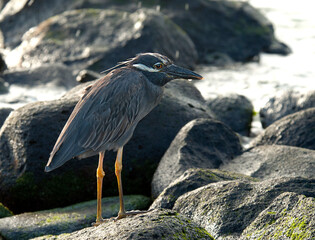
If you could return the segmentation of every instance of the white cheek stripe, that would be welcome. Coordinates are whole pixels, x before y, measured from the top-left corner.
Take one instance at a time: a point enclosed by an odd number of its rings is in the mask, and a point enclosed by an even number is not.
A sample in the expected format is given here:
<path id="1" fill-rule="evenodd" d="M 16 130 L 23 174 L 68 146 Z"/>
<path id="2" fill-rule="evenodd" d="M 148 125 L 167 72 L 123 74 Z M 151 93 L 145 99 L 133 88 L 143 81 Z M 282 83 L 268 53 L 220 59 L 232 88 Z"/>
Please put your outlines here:
<path id="1" fill-rule="evenodd" d="M 133 66 L 141 70 L 151 72 L 159 72 L 159 70 L 152 68 L 146 66 L 142 64 L 133 64 Z"/>
<path id="2" fill-rule="evenodd" d="M 160 58 L 160 60 L 164 63 L 162 64 L 167 64 L 169 62 L 167 60 Z"/>

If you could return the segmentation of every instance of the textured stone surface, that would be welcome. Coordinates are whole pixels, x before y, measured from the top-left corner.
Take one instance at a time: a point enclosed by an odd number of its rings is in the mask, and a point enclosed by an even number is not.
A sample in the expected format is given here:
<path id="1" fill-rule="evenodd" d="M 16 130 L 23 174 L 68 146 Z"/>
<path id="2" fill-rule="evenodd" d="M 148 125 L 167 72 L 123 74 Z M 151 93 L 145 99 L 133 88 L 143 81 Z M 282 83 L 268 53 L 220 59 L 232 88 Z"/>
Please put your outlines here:
<path id="1" fill-rule="evenodd" d="M 276 197 L 285 192 L 291 192 L 304 195 L 308 197 L 315 197 L 315 179 L 291 178 L 280 178 L 278 179 L 267 180 L 260 182 L 252 182 L 236 180 L 213 183 L 207 185 L 199 188 L 184 195 L 177 199 L 173 209 L 188 217 L 203 227 L 216 239 L 239 239 L 244 229 L 250 225 L 258 216 L 264 210 L 273 202 Z"/>
<path id="2" fill-rule="evenodd" d="M 308 108 L 315 107 L 315 91 L 311 91 L 303 93 L 290 90 L 283 93 L 277 96 L 273 97 L 266 103 L 264 107 L 260 109 L 260 119 L 263 127 L 265 128 L 274 122 L 283 117 L 288 115 Z"/>
<path id="3" fill-rule="evenodd" d="M 286 116 L 280 119 L 272 124 L 263 132 L 252 141 L 251 146 L 266 145 L 270 145 L 274 144 L 281 145 L 286 145 L 299 147 L 311 149 L 315 150 L 315 108 L 310 108 Z"/>
<path id="4" fill-rule="evenodd" d="M 281 145 L 267 145 L 265 146 L 261 146 L 255 147 L 246 151 L 241 155 L 226 163 L 220 166 L 221 171 L 222 170 L 239 173 L 261 179 L 276 178 L 286 176 L 297 177 L 314 178 L 315 174 L 315 151 L 307 149 Z"/>
<path id="5" fill-rule="evenodd" d="M 259 215 L 244 231 L 242 234 L 241 239 L 250 239 L 254 240 L 259 239 L 279 239 L 283 240 L 298 239 L 315 239 L 315 201 L 314 197 L 306 197 L 303 195 L 299 195 L 295 193 L 287 193 L 289 192 L 280 195 L 263 211 Z"/>
<path id="6" fill-rule="evenodd" d="M 84 88 L 91 83 L 85 83 L 68 92 L 64 98 L 52 101 L 32 103 L 14 111 L 6 121 L 0 133 L 0 200 L 15 212 L 31 211 L 69 205 L 78 202 L 94 199 L 96 191 L 96 179 L 95 174 L 98 160 L 97 156 L 82 160 L 71 160 L 58 169 L 50 173 L 45 173 L 44 168 L 56 140 Z M 141 194 L 150 195 L 150 186 L 153 174 L 161 158 L 178 132 L 187 122 L 200 117 L 210 117 L 203 105 L 203 99 L 200 93 L 191 83 L 181 80 L 170 82 L 166 87 L 164 95 L 160 104 L 145 118 L 139 123 L 131 140 L 124 148 L 123 167 L 123 185 L 125 194 Z M 115 152 L 106 152 L 104 164 L 106 175 L 104 179 L 104 196 L 117 195 L 117 185 L 114 170 Z"/>
<path id="7" fill-rule="evenodd" d="M 207 104 L 211 110 L 215 115 L 217 120 L 221 121 L 231 128 L 235 132 L 248 136 L 250 132 L 252 119 L 253 117 L 254 108 L 252 104 L 249 99 L 242 95 L 234 94 L 229 94 L 231 95 L 219 96 L 213 99 L 207 100 Z"/>
<path id="8" fill-rule="evenodd" d="M 252 181 L 257 181 L 256 179 L 249 177 L 245 175 L 213 169 L 192 168 L 185 171 L 182 175 L 172 182 L 169 186 L 165 188 L 162 192 L 155 200 L 150 207 L 150 209 L 163 208 L 172 209 L 175 203 L 178 198 L 186 193 L 206 185 L 210 183 L 222 181 L 232 180 L 239 179 L 244 179 Z"/>
<path id="9" fill-rule="evenodd" d="M 123 239 L 121 240 L 130 239 L 136 240 L 151 239 L 177 239 L 181 240 L 190 239 L 196 239 L 207 240 L 205 239 L 215 240 L 208 232 L 201 228 L 189 219 L 171 210 L 156 210 L 148 213 L 125 218 L 118 221 L 110 221 L 95 227 L 86 228 L 79 231 L 68 234 L 64 234 L 57 236 L 47 236 L 36 238 L 36 240 L 56 239 L 60 240 L 64 239 L 71 240 L 81 240 L 92 239 L 99 240 L 103 239 L 110 240 Z"/>
<path id="10" fill-rule="evenodd" d="M 90 226 L 96 220 L 96 200 L 85 202 L 69 206 L 68 207 L 22 214 L 0 219 L 0 236 L 3 236 L 7 240 L 24 239 L 28 239 L 44 235 L 55 235 L 63 233 L 69 233 Z M 146 209 L 150 203 L 150 199 L 147 197 L 139 195 L 124 196 L 125 204 L 127 210 L 141 210 Z M 116 216 L 119 210 L 119 197 L 108 197 L 102 199 L 102 214 L 103 218 L 108 218 Z"/>
<path id="11" fill-rule="evenodd" d="M 222 123 L 211 119 L 197 119 L 188 123 L 180 130 L 161 160 L 152 180 L 152 195 L 154 199 L 173 181 L 178 177 L 184 173 L 184 171 L 190 168 L 218 168 L 223 162 L 231 160 L 234 157 L 240 154 L 242 149 L 238 138 L 233 131 Z"/>

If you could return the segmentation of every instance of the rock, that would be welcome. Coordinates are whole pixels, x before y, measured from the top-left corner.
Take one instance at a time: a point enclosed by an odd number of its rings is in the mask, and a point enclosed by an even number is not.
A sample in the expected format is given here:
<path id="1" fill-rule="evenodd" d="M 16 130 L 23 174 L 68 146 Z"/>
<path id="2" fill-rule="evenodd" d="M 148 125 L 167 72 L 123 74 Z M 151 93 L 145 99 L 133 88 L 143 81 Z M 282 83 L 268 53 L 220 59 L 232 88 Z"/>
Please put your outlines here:
<path id="1" fill-rule="evenodd" d="M 16 213 L 65 206 L 95 198 L 96 188 L 96 179 L 95 174 L 98 160 L 97 156 L 81 160 L 71 160 L 58 169 L 50 173 L 45 173 L 44 168 L 48 160 L 49 155 L 65 123 L 84 88 L 91 83 L 79 85 L 59 100 L 32 103 L 12 112 L 2 127 L 0 134 L 0 200 Z M 141 121 L 136 129 L 133 137 L 124 149 L 123 166 L 123 185 L 125 194 L 139 194 L 150 195 L 150 186 L 153 174 L 161 158 L 178 132 L 187 122 L 200 117 L 206 118 L 210 115 L 205 111 L 204 101 L 200 93 L 191 83 L 181 80 L 176 80 L 167 85 L 161 102 L 146 118 Z M 117 185 L 114 170 L 115 153 L 107 151 L 104 163 L 106 175 L 104 179 L 104 196 L 117 195 Z"/>
<path id="2" fill-rule="evenodd" d="M 286 116 L 273 123 L 252 141 L 251 146 L 268 145 L 274 145 L 272 144 L 281 145 L 286 145 L 300 147 L 315 150 L 315 108 L 310 108 Z"/>
<path id="3" fill-rule="evenodd" d="M 98 79 L 101 77 L 101 74 L 98 73 L 90 70 L 81 70 L 76 77 L 76 81 L 80 83 L 83 83 L 88 82 L 93 80 Z"/>
<path id="4" fill-rule="evenodd" d="M 3 58 L 2 54 L 0 54 L 0 73 L 3 73 L 5 69 L 6 71 L 7 67 L 7 66 Z"/>
<path id="5" fill-rule="evenodd" d="M 54 235 L 65 233 L 70 233 L 77 230 L 88 227 L 96 220 L 96 200 L 85 202 L 66 207 L 43 211 L 26 213 L 0 219 L 0 235 L 4 237 L 6 240 L 23 239 L 28 239 L 49 234 Z M 150 203 L 150 199 L 147 197 L 139 195 L 132 195 L 124 197 L 126 209 L 131 210 L 141 210 L 146 209 Z M 119 198 L 117 197 L 102 198 L 102 214 L 103 218 L 116 217 L 119 210 Z"/>
<path id="6" fill-rule="evenodd" d="M 276 39 L 273 39 L 272 43 L 266 48 L 268 49 L 264 49 L 264 52 L 269 53 L 275 54 L 279 54 L 284 56 L 288 55 L 292 53 L 292 51 L 289 46 L 284 43 L 281 42 Z"/>
<path id="7" fill-rule="evenodd" d="M 219 96 L 214 99 L 208 100 L 207 104 L 216 117 L 216 119 L 224 123 L 228 126 L 234 131 L 243 135 L 249 136 L 253 116 L 254 108 L 252 104 L 249 99 L 242 95 L 234 94 L 223 96 Z"/>
<path id="8" fill-rule="evenodd" d="M 159 165 L 154 174 L 151 186 L 152 188 L 152 197 L 155 198 L 172 182 L 190 168 L 218 168 L 223 162 L 231 160 L 234 157 L 241 153 L 242 148 L 237 135 L 232 130 L 216 120 L 206 119 L 195 119 L 184 126 L 178 133 L 160 162 Z"/>
<path id="9" fill-rule="evenodd" d="M 0 108 L 0 129 L 6 119 L 9 115 L 13 109 L 11 108 Z"/>
<path id="10" fill-rule="evenodd" d="M 191 0 L 185 1 L 175 0 L 165 2 L 161 9 L 167 15 L 189 35 L 195 44 L 199 55 L 199 61 L 206 59 L 208 54 L 215 52 L 219 52 L 227 55 L 236 61 L 246 61 L 250 60 L 256 56 L 261 52 L 267 50 L 276 40 L 274 36 L 274 30 L 271 22 L 247 2 L 233 1 L 213 1 Z"/>
<path id="11" fill-rule="evenodd" d="M 79 231 L 68 234 L 64 234 L 57 236 L 45 236 L 37 238 L 35 240 L 46 239 L 56 239 L 60 240 L 65 239 L 69 240 L 73 239 L 78 240 L 93 239 L 98 240 L 102 239 L 110 240 L 123 239 L 121 240 L 130 239 L 136 240 L 149 239 L 177 239 L 181 240 L 188 239 L 206 239 L 215 240 L 208 232 L 201 228 L 189 219 L 171 210 L 156 210 L 145 214 L 143 214 L 125 218 L 118 221 L 112 221 L 102 224 L 97 227 L 91 227 L 83 229 Z"/>
<path id="12" fill-rule="evenodd" d="M 281 239 L 285 240 L 294 239 L 315 239 L 315 206 L 313 197 L 307 197 L 293 193 L 284 193 L 280 195 L 263 211 L 259 215 L 244 231 L 242 234 L 241 239 Z"/>
<path id="13" fill-rule="evenodd" d="M 249 177 L 244 175 L 227 172 L 214 169 L 190 168 L 184 172 L 181 176 L 172 182 L 169 186 L 165 188 L 162 192 L 155 200 L 150 207 L 150 209 L 164 208 L 171 209 L 173 208 L 174 204 L 178 198 L 186 193 L 206 185 L 210 183 L 222 181 L 232 180 L 239 179 L 245 179 L 255 181 L 255 179 Z"/>
<path id="14" fill-rule="evenodd" d="M 89 69 L 99 72 L 108 68 L 113 67 L 113 63 L 121 61 L 131 57 L 141 52 L 158 52 L 166 55 L 184 67 L 193 68 L 197 60 L 197 53 L 193 43 L 184 31 L 183 31 L 167 17 L 156 11 L 144 9 L 131 13 L 115 10 L 89 9 L 79 9 L 64 12 L 46 20 L 34 28 L 25 33 L 22 44 L 14 50 L 20 57 L 19 63 L 22 67 L 37 66 L 43 63 L 63 63 L 72 66 L 77 69 Z"/>
<path id="15" fill-rule="evenodd" d="M 8 217 L 13 215 L 13 213 L 6 207 L 1 203 L 0 204 L 0 218 Z"/>
<path id="16" fill-rule="evenodd" d="M 10 85 L 13 84 L 30 87 L 33 87 L 41 85 L 45 85 L 48 87 L 62 87 L 66 89 L 69 89 L 77 85 L 75 78 L 74 70 L 71 68 L 62 64 L 56 63 L 52 64 L 44 64 L 39 67 L 31 69 L 26 69 L 12 70 L 6 71 L 3 75 L 3 77 Z"/>
<path id="17" fill-rule="evenodd" d="M 285 192 L 291 192 L 304 195 L 308 197 L 315 197 L 315 179 L 291 178 L 281 178 L 277 179 L 273 179 L 260 182 L 252 182 L 236 180 L 232 181 L 226 181 L 208 184 L 184 195 L 177 199 L 172 209 L 186 216 L 203 227 L 216 239 L 239 239 L 242 233 L 258 216 L 264 210 L 281 194 Z"/>
<path id="18" fill-rule="evenodd" d="M 7 82 L 6 83 L 4 79 L 0 77 L 0 94 L 4 94 L 9 92 L 9 88 L 8 88 L 9 86 Z"/>
<path id="19" fill-rule="evenodd" d="M 279 177 L 288 176 L 295 177 L 314 178 L 315 168 L 315 151 L 302 148 L 278 145 L 258 146 L 245 151 L 243 154 L 220 166 L 221 170 L 239 173 L 242 174 L 261 179 L 275 178 Z"/>
<path id="20" fill-rule="evenodd" d="M 309 108 L 315 107 L 315 91 L 311 91 L 303 93 L 291 90 L 285 92 L 280 95 L 271 98 L 260 111 L 260 119 L 263 127 L 265 128 L 281 118 L 290 114 Z"/>

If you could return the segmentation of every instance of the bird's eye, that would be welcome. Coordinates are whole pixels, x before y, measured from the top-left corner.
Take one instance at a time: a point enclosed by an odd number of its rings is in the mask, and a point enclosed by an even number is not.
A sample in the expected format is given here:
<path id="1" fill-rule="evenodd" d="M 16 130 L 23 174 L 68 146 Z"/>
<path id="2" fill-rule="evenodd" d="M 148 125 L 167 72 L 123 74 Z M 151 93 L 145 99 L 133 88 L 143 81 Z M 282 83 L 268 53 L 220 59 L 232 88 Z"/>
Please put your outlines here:
<path id="1" fill-rule="evenodd" d="M 154 68 L 158 70 L 163 68 L 163 64 L 161 63 L 156 63 L 155 65 L 154 63 Z"/>

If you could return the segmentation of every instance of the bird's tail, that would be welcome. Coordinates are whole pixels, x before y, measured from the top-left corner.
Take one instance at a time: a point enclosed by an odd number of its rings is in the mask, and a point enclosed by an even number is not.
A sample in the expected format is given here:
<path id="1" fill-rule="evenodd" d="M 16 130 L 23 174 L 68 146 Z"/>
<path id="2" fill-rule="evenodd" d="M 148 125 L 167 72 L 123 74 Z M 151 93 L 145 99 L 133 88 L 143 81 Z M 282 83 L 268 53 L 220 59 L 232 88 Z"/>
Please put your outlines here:
<path id="1" fill-rule="evenodd" d="M 61 166 L 68 161 L 74 157 L 80 155 L 83 151 L 84 149 L 81 147 L 77 146 L 77 144 L 69 144 L 62 143 L 61 146 L 55 146 L 53 150 L 50 155 L 48 162 L 45 168 L 45 172 L 49 172 Z"/>

